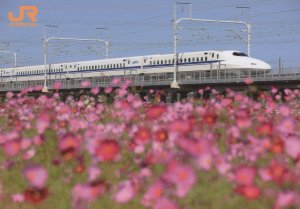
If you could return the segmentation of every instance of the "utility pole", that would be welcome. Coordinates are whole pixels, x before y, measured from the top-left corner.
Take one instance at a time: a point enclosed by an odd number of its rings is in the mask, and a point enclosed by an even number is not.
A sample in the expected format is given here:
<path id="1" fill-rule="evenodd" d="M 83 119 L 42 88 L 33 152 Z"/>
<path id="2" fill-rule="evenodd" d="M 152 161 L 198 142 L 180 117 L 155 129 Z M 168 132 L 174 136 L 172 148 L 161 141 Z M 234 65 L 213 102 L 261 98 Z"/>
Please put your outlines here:
<path id="1" fill-rule="evenodd" d="M 63 40 L 80 41 L 88 41 L 103 42 L 105 44 L 106 48 L 106 58 L 108 58 L 108 50 L 109 42 L 106 41 L 101 39 L 95 38 L 97 39 L 91 39 L 73 38 L 66 38 L 54 37 L 50 37 L 44 40 L 44 57 L 45 71 L 44 86 L 42 90 L 42 92 L 48 92 L 47 83 L 47 76 L 46 72 L 47 64 L 47 45 L 49 41 L 54 40 Z"/>
<path id="2" fill-rule="evenodd" d="M 251 11 L 250 7 L 244 7 L 244 6 L 242 7 L 240 6 L 235 8 L 242 9 L 248 9 L 248 20 L 247 29 L 248 37 L 247 35 L 248 39 L 247 41 L 248 45 L 248 56 L 251 56 L 251 48 L 252 34 L 251 36 L 252 32 L 251 17 Z"/>
<path id="3" fill-rule="evenodd" d="M 56 28 L 59 26 L 51 25 L 44 25 L 44 85 L 42 91 L 42 92 L 46 93 L 48 92 L 47 83 L 47 46 L 48 48 L 47 43 L 47 38 L 46 31 L 47 27 Z"/>
<path id="4" fill-rule="evenodd" d="M 176 75 L 178 70 L 177 62 L 178 58 L 177 49 L 177 25 L 182 21 L 194 21 L 203 22 L 214 23 L 233 24 L 237 24 L 245 26 L 247 29 L 248 39 L 247 37 L 248 49 L 248 54 L 250 57 L 251 49 L 251 32 L 250 13 L 250 7 L 249 10 L 249 23 L 243 22 L 243 21 L 223 20 L 200 19 L 198 19 L 192 18 L 191 5 L 190 3 L 183 3 L 175 2 L 174 5 L 174 21 L 173 25 L 174 31 L 173 35 L 174 37 L 174 79 L 172 83 L 171 84 L 171 88 L 179 88 Z M 190 5 L 190 14 L 188 18 L 181 18 L 177 20 L 176 15 L 176 5 L 179 4 L 183 4 Z"/>

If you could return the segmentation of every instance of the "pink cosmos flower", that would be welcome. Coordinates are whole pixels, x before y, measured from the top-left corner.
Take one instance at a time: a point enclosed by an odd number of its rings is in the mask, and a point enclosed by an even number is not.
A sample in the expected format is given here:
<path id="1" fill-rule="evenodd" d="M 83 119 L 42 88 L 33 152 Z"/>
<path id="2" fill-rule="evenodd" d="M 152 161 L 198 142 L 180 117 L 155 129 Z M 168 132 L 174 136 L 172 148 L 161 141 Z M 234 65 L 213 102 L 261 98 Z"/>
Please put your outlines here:
<path id="1" fill-rule="evenodd" d="M 114 199 L 118 202 L 121 203 L 125 203 L 133 199 L 135 195 L 135 191 L 133 185 L 131 184 L 133 183 L 128 180 L 125 181 L 120 183 L 117 187 L 117 191 L 114 195 Z"/>
<path id="2" fill-rule="evenodd" d="M 24 160 L 28 160 L 35 156 L 36 152 L 35 153 L 35 149 L 30 149 L 26 151 L 24 155 L 23 153 L 22 159 Z"/>
<path id="3" fill-rule="evenodd" d="M 95 200 L 96 198 L 101 196 L 105 191 L 106 189 L 106 185 L 102 182 L 91 182 L 93 183 L 85 184 L 77 184 L 73 187 L 72 191 L 72 195 L 73 203 L 75 204 L 81 201 L 91 202 Z"/>
<path id="4" fill-rule="evenodd" d="M 225 161 L 225 159 L 221 157 L 218 157 L 216 161 L 215 159 L 216 163 L 216 165 L 215 165 L 218 171 L 221 175 L 226 175 L 230 170 L 232 166 L 229 162 Z"/>
<path id="5" fill-rule="evenodd" d="M 184 197 L 186 193 L 190 190 L 196 181 L 196 176 L 193 169 L 190 166 L 186 165 L 179 164 L 178 162 L 174 161 L 172 161 L 168 166 L 167 172 L 163 175 L 167 182 L 168 181 L 176 185 L 176 195 L 179 197 Z"/>
<path id="6" fill-rule="evenodd" d="M 284 119 L 278 124 L 277 128 L 280 132 L 285 133 L 292 133 L 294 131 L 295 127 L 295 120 L 293 118 L 289 117 Z"/>
<path id="7" fill-rule="evenodd" d="M 62 88 L 62 83 L 60 82 L 56 82 L 52 85 L 53 89 L 58 90 Z"/>
<path id="8" fill-rule="evenodd" d="M 253 83 L 254 82 L 253 79 L 254 78 L 248 77 L 244 79 L 244 82 L 249 85 Z"/>
<path id="9" fill-rule="evenodd" d="M 166 198 L 160 198 L 157 202 L 154 207 L 154 209 L 179 209 L 179 207 L 177 207 L 175 203 L 170 200 Z"/>
<path id="10" fill-rule="evenodd" d="M 261 168 L 261 170 L 260 168 L 258 172 L 260 177 L 263 181 L 270 181 L 272 177 L 268 169 Z"/>
<path id="11" fill-rule="evenodd" d="M 213 164 L 213 159 L 211 154 L 210 153 L 206 153 L 201 155 L 200 156 L 197 160 L 197 164 L 199 168 L 207 171 L 210 170 Z"/>
<path id="12" fill-rule="evenodd" d="M 40 189 L 45 187 L 46 182 L 48 178 L 48 173 L 46 169 L 40 166 L 36 165 L 29 165 L 31 166 L 26 166 L 23 171 L 23 174 L 30 185 L 36 188 L 38 188 Z"/>
<path id="13" fill-rule="evenodd" d="M 154 134 L 155 136 L 155 140 L 159 142 L 163 142 L 167 140 L 168 138 L 168 134 L 166 130 L 164 129 L 161 129 L 157 130 Z"/>
<path id="14" fill-rule="evenodd" d="M 273 87 L 272 86 L 271 91 L 274 95 L 275 94 L 278 92 L 278 89 Z"/>
<path id="15" fill-rule="evenodd" d="M 142 204 L 147 207 L 149 207 L 154 204 L 157 200 L 161 198 L 163 194 L 165 189 L 164 185 L 161 181 L 157 181 L 148 188 L 144 195 L 142 200 Z"/>
<path id="16" fill-rule="evenodd" d="M 44 112 L 40 114 L 36 122 L 36 127 L 39 134 L 45 133 L 44 132 L 45 130 L 50 127 L 50 115 L 48 113 Z"/>
<path id="17" fill-rule="evenodd" d="M 112 80 L 112 84 L 115 85 L 119 85 L 121 81 L 121 79 L 119 78 L 115 78 Z"/>
<path id="18" fill-rule="evenodd" d="M 93 95 L 97 95 L 100 91 L 100 88 L 98 87 L 94 87 L 96 88 L 92 88 L 90 91 Z"/>
<path id="19" fill-rule="evenodd" d="M 6 142 L 3 146 L 4 153 L 8 156 L 13 157 L 19 154 L 21 148 L 20 144 L 17 140 L 14 140 Z"/>
<path id="20" fill-rule="evenodd" d="M 280 209 L 298 205 L 299 207 L 300 199 L 299 194 L 293 191 L 289 191 L 285 192 L 280 192 L 277 197 L 276 201 L 275 206 L 276 209 Z"/>
<path id="21" fill-rule="evenodd" d="M 139 127 L 136 133 L 135 132 L 135 137 L 134 139 L 137 144 L 144 144 L 148 143 L 151 138 L 151 133 L 149 129 L 145 127 Z"/>
<path id="22" fill-rule="evenodd" d="M 13 202 L 17 203 L 22 202 L 26 199 L 25 198 L 23 194 L 13 194 L 12 197 Z"/>
<path id="23" fill-rule="evenodd" d="M 259 198 L 261 194 L 260 188 L 254 185 L 242 185 L 240 186 L 239 186 L 234 190 L 238 193 L 242 195 L 248 199 L 251 200 Z"/>
<path id="24" fill-rule="evenodd" d="M 159 118 L 166 110 L 166 106 L 162 105 L 157 105 L 149 107 L 146 111 L 146 118 L 151 119 L 151 120 Z"/>
<path id="25" fill-rule="evenodd" d="M 126 96 L 128 93 L 129 92 L 125 89 L 117 89 L 117 96 L 122 97 Z"/>
<path id="26" fill-rule="evenodd" d="M 64 158 L 64 159 L 69 160 L 75 157 L 76 154 L 79 148 L 80 142 L 80 137 L 75 137 L 74 135 L 70 134 L 66 134 L 66 135 L 62 137 L 59 141 L 59 150 L 61 154 Z"/>
<path id="27" fill-rule="evenodd" d="M 290 115 L 290 111 L 289 107 L 285 105 L 281 105 L 279 108 L 279 110 L 282 116 L 287 117 Z"/>
<path id="28" fill-rule="evenodd" d="M 85 80 L 83 81 L 82 81 L 80 85 L 81 85 L 81 87 L 85 88 L 90 87 L 91 83 L 89 80 Z"/>
<path id="29" fill-rule="evenodd" d="M 236 120 L 236 122 L 237 126 L 241 129 L 245 129 L 250 127 L 252 125 L 252 121 L 251 118 L 242 117 L 238 117 Z"/>
<path id="30" fill-rule="evenodd" d="M 34 87 L 34 91 L 42 91 L 43 87 L 44 86 L 38 85 L 37 85 Z"/>
<path id="31" fill-rule="evenodd" d="M 15 95 L 11 92 L 7 92 L 6 95 L 7 98 L 10 99 Z"/>
<path id="32" fill-rule="evenodd" d="M 106 87 L 104 90 L 105 94 L 109 94 L 112 93 L 113 89 L 112 87 Z"/>
<path id="33" fill-rule="evenodd" d="M 101 175 L 101 171 L 98 167 L 92 166 L 88 168 L 88 181 L 90 182 L 94 181 Z"/>
<path id="34" fill-rule="evenodd" d="M 173 132 L 177 133 L 186 134 L 190 133 L 192 129 L 192 127 L 191 123 L 187 120 L 181 120 L 177 119 L 179 120 L 172 121 L 170 125 L 169 126 L 169 131 L 173 133 Z"/>
<path id="35" fill-rule="evenodd" d="M 235 181 L 240 185 L 249 185 L 253 184 L 255 176 L 255 169 L 253 167 L 249 167 L 241 166 L 243 167 L 239 167 L 235 172 Z"/>
<path id="36" fill-rule="evenodd" d="M 300 139 L 296 137 L 290 137 L 285 140 L 285 152 L 294 159 L 298 159 L 296 158 L 299 157 L 300 153 Z"/>
<path id="37" fill-rule="evenodd" d="M 32 143 L 32 139 L 31 141 L 29 138 L 25 138 L 21 140 L 21 144 L 20 144 L 22 149 L 24 150 L 30 147 Z"/>
<path id="38" fill-rule="evenodd" d="M 117 141 L 109 139 L 105 140 L 100 141 L 100 142 L 96 149 L 96 155 L 100 160 L 107 161 L 112 161 L 116 159 L 120 152 L 120 147 Z"/>
<path id="39" fill-rule="evenodd" d="M 210 153 L 212 148 L 212 144 L 207 140 L 197 140 L 189 138 L 181 138 L 175 142 L 179 145 L 179 147 L 188 153 L 194 156 L 201 156 L 204 154 Z"/>

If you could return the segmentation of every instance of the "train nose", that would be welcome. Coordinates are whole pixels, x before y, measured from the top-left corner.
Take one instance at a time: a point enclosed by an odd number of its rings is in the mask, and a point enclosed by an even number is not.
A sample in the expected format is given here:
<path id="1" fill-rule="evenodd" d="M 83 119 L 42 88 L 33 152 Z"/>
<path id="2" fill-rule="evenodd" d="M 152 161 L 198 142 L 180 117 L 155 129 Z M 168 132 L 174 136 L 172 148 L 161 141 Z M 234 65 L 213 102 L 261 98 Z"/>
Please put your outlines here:
<path id="1" fill-rule="evenodd" d="M 271 66 L 267 63 L 265 62 L 261 62 L 260 67 L 262 68 L 260 69 L 267 70 L 271 70 Z"/>
<path id="2" fill-rule="evenodd" d="M 267 63 L 263 61 L 259 60 L 252 60 L 254 61 L 250 63 L 251 66 L 257 69 L 262 70 L 269 71 L 271 70 L 271 66 Z"/>

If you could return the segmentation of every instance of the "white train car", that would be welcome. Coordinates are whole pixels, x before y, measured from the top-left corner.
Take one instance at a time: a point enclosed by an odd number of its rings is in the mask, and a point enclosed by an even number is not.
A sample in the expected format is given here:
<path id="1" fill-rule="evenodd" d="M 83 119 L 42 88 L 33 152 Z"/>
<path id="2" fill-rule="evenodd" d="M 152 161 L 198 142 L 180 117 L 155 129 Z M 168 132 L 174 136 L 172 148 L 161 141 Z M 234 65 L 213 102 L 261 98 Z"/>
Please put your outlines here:
<path id="1" fill-rule="evenodd" d="M 156 55 L 129 57 L 112 59 L 108 59 L 76 62 L 53 64 L 47 64 L 46 69 L 47 79 L 53 80 L 79 78 L 101 77 L 108 76 L 139 75 L 147 74 L 168 73 L 174 72 L 174 54 L 165 54 L 163 55 Z M 253 73 L 257 74 L 270 72 L 271 66 L 264 61 L 249 57 L 245 54 L 238 51 L 201 51 L 195 52 L 179 53 L 177 60 L 178 72 L 201 71 L 207 72 L 216 69 L 226 69 L 226 73 L 240 73 L 244 74 Z M 45 79 L 45 65 L 38 65 L 36 66 L 31 66 L 1 69 L 0 70 L 0 80 L 2 83 L 9 82 L 36 81 Z"/>

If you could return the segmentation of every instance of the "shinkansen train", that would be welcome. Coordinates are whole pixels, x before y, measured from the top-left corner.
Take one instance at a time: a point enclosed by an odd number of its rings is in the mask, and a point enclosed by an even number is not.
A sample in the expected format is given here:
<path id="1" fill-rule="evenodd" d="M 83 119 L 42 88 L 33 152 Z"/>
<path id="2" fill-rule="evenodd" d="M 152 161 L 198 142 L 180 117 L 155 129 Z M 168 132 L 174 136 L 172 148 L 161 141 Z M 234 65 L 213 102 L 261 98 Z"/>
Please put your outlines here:
<path id="1" fill-rule="evenodd" d="M 45 70 L 45 65 L 41 65 L 10 68 L 0 69 L 0 80 L 2 84 L 6 82 L 41 81 L 45 79 L 45 73 L 48 80 L 52 80 L 80 78 L 103 77 L 108 76 L 139 75 L 166 73 L 174 73 L 174 54 L 163 54 L 159 55 L 140 56 L 120 58 L 86 61 L 72 62 L 68 63 L 48 64 Z M 179 53 L 177 57 L 177 72 L 191 72 L 200 71 L 209 72 L 218 69 L 223 69 L 223 72 L 234 74 L 246 74 L 251 73 L 256 74 L 263 73 L 267 73 L 271 71 L 271 66 L 265 62 L 248 56 L 240 51 L 199 51 L 195 52 Z"/>

